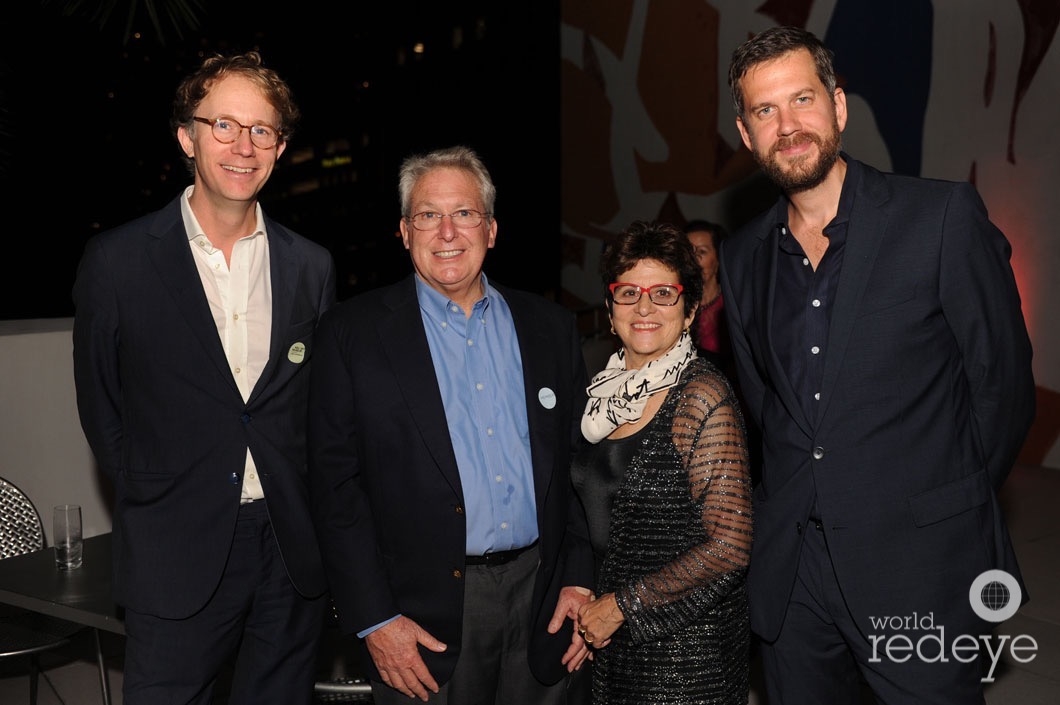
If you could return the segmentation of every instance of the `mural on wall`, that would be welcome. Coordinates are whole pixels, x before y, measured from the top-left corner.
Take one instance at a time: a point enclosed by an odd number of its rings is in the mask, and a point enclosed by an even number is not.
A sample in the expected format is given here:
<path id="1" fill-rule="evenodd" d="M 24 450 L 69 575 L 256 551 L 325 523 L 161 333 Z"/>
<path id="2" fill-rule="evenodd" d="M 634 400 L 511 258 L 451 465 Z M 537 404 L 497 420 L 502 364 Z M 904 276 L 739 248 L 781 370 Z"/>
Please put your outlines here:
<path id="1" fill-rule="evenodd" d="M 1060 248 L 1051 225 L 1060 219 L 1060 145 L 1049 117 L 1060 75 L 1060 49 L 1056 40 L 1060 5 L 1050 0 L 970 0 L 960 3 L 926 0 L 868 3 L 858 0 L 715 0 L 562 0 L 561 35 L 563 303 L 581 312 L 598 312 L 603 304 L 597 269 L 602 244 L 634 219 L 660 219 L 680 223 L 702 216 L 734 229 L 775 200 L 776 192 L 758 173 L 737 132 L 726 78 L 730 51 L 757 31 L 776 24 L 800 25 L 818 34 L 834 52 L 841 85 L 847 93 L 849 117 L 843 149 L 880 169 L 928 177 L 972 181 L 981 193 L 993 219 L 1013 243 L 1013 261 L 1035 352 L 1035 374 L 1039 389 L 1038 418 L 1020 460 L 1060 468 L 1060 341 L 1047 313 L 1060 303 L 1047 283 L 1060 261 Z M 607 339 L 606 316 L 583 316 L 586 336 Z"/>

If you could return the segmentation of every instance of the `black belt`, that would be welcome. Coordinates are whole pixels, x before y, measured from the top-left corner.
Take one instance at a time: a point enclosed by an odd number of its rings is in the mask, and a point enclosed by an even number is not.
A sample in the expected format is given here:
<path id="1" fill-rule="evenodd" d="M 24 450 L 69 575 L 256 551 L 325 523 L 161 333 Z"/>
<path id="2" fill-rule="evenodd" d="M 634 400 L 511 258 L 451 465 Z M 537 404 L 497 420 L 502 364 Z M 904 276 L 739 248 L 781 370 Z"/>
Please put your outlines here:
<path id="1" fill-rule="evenodd" d="M 482 555 L 466 555 L 465 560 L 466 565 L 482 565 L 490 567 L 503 565 L 512 561 L 528 550 L 536 547 L 538 542 L 536 542 L 524 547 L 503 551 L 493 552 Z"/>

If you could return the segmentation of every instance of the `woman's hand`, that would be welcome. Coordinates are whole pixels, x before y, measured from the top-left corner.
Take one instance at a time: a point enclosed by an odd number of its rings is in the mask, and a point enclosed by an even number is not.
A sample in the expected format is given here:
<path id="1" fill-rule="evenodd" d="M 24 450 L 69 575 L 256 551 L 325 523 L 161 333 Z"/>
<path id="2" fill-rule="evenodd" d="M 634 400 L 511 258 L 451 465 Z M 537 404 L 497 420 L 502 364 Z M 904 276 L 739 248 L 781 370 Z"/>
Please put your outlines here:
<path id="1" fill-rule="evenodd" d="M 578 631 L 585 643 L 596 649 L 605 647 L 610 643 L 611 637 L 624 622 L 625 618 L 618 606 L 614 593 L 608 593 L 584 605 L 579 609 L 577 624 Z"/>

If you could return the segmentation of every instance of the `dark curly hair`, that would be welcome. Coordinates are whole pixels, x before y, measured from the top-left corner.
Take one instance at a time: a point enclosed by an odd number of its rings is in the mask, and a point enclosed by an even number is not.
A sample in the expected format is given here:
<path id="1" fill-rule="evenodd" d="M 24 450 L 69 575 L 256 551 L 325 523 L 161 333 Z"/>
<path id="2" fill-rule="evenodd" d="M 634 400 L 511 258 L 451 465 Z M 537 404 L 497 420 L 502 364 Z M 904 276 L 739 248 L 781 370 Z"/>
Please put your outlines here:
<path id="1" fill-rule="evenodd" d="M 635 220 L 612 242 L 605 247 L 600 264 L 600 271 L 608 310 L 612 311 L 614 305 L 607 286 L 620 280 L 620 276 L 645 260 L 653 260 L 677 272 L 678 282 L 683 286 L 684 308 L 686 316 L 691 314 L 699 304 L 703 290 L 702 271 L 696 259 L 693 246 L 681 229 L 669 223 Z"/>

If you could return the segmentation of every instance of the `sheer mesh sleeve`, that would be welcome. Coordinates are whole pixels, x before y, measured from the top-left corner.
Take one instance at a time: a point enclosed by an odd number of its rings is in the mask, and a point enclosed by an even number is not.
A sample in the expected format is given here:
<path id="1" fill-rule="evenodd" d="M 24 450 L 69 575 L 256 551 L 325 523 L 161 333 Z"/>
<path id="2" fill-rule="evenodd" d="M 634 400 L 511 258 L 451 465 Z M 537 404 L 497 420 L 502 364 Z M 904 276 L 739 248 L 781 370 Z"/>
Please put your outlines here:
<path id="1" fill-rule="evenodd" d="M 635 554 L 642 559 L 654 552 L 660 559 L 651 569 L 614 586 L 618 606 L 625 615 L 633 643 L 656 640 L 683 628 L 723 603 L 727 594 L 743 585 L 752 541 L 751 484 L 743 420 L 730 385 L 713 367 L 703 364 L 684 386 L 670 391 L 677 396 L 665 402 L 652 435 L 645 441 L 639 461 L 646 480 L 640 483 L 640 498 L 657 521 L 641 510 L 638 526 L 629 526 L 624 539 L 622 533 L 614 539 L 627 545 L 613 546 L 617 554 Z M 673 486 L 669 491 L 665 488 L 668 472 Z M 667 424 L 666 411 L 673 415 Z"/>

